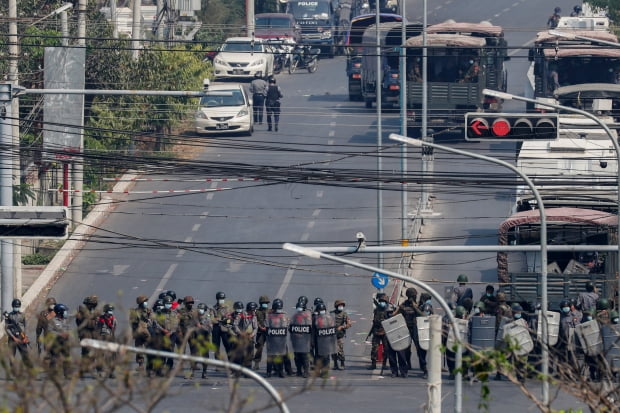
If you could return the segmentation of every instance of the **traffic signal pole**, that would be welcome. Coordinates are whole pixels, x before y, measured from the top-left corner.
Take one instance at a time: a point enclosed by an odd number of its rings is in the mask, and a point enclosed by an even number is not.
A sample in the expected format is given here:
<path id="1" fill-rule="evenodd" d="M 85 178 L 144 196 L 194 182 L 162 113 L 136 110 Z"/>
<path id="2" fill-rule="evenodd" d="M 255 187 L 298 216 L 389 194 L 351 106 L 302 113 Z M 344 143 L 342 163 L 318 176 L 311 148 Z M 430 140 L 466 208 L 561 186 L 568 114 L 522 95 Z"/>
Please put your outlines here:
<path id="1" fill-rule="evenodd" d="M 547 227 L 545 210 L 543 201 L 536 187 L 529 177 L 512 164 L 499 159 L 453 148 L 393 134 L 391 134 L 390 139 L 411 144 L 419 147 L 428 146 L 452 153 L 497 164 L 506 167 L 521 177 L 531 190 L 538 204 L 538 209 L 540 217 L 540 235 L 541 271 L 541 310 L 542 318 L 541 339 L 542 343 L 541 347 L 542 392 L 543 404 L 548 407 L 549 403 L 549 359 L 548 336 L 548 325 L 547 321 L 548 303 L 547 279 L 548 275 L 547 250 Z"/>

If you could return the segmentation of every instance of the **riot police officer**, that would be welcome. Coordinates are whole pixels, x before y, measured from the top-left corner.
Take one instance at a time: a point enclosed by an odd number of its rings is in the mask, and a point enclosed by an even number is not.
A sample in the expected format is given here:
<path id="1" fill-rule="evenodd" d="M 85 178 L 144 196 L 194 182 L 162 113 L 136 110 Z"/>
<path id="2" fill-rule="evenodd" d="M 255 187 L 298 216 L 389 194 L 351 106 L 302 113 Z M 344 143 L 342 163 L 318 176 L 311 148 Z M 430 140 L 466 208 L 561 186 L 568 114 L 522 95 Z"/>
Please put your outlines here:
<path id="1" fill-rule="evenodd" d="M 371 358 L 371 364 L 368 369 L 371 370 L 376 369 L 376 365 L 378 357 L 379 344 L 383 344 L 383 356 L 384 364 L 387 359 L 388 341 L 383 327 L 381 322 L 388 318 L 388 313 L 389 305 L 387 297 L 384 293 L 378 293 L 376 298 L 377 306 L 373 313 L 373 318 L 371 330 L 370 330 L 366 339 L 367 341 L 372 335 Z"/>
<path id="2" fill-rule="evenodd" d="M 83 304 L 79 306 L 76 316 L 77 331 L 79 340 L 86 338 L 92 339 L 96 338 L 96 324 L 101 312 L 97 309 L 98 301 L 98 297 L 94 295 L 84 297 Z M 94 361 L 89 347 L 81 346 L 81 356 L 80 375 L 82 378 L 84 374 L 93 367 Z"/>
<path id="3" fill-rule="evenodd" d="M 394 313 L 394 315 L 402 313 L 406 323 L 410 334 L 418 357 L 419 365 L 423 378 L 427 378 L 426 352 L 420 346 L 416 318 L 423 315 L 416 302 L 417 296 L 417 290 L 411 287 L 406 290 L 407 300 L 401 303 Z M 408 364 L 409 369 L 411 369 L 411 355 L 412 357 L 411 346 L 406 351 L 405 357 Z"/>
<path id="4" fill-rule="evenodd" d="M 345 362 L 344 345 L 346 334 L 346 330 L 350 328 L 352 324 L 349 316 L 345 309 L 346 304 L 344 300 L 335 300 L 334 309 L 332 312 L 336 326 L 336 353 L 332 355 L 335 370 L 344 369 L 345 367 Z M 338 361 L 340 361 L 340 366 L 338 365 Z"/>
<path id="5" fill-rule="evenodd" d="M 285 357 L 287 357 L 287 336 L 289 324 L 289 319 L 283 308 L 283 301 L 277 297 L 272 304 L 272 311 L 267 314 L 266 322 L 267 332 L 267 338 L 266 342 L 267 348 L 267 377 L 271 377 L 273 370 L 280 377 L 284 377 L 284 369 L 283 362 Z"/>
<path id="6" fill-rule="evenodd" d="M 55 315 L 53 311 L 54 306 L 57 304 L 55 297 L 48 297 L 45 301 L 45 308 L 38 314 L 36 330 L 35 330 L 37 345 L 37 350 L 40 355 L 45 346 L 43 342 L 48 330 L 48 326 L 49 322 Z"/>
<path id="7" fill-rule="evenodd" d="M 32 364 L 30 360 L 28 348 L 29 344 L 29 340 L 26 334 L 26 321 L 24 313 L 21 312 L 21 300 L 14 298 L 11 304 L 13 310 L 9 313 L 5 313 L 5 331 L 7 335 L 11 361 L 12 363 L 17 352 L 19 352 L 23 363 L 26 367 L 31 368 Z"/>
<path id="8" fill-rule="evenodd" d="M 131 328 L 134 341 L 134 346 L 140 348 L 145 347 L 150 339 L 150 330 L 149 330 L 151 322 L 151 311 L 148 307 L 148 297 L 141 295 L 136 298 L 137 307 L 131 310 L 130 317 Z M 142 370 L 144 367 L 144 355 L 141 353 L 136 353 L 136 362 L 138 365 L 138 370 Z"/>
<path id="9" fill-rule="evenodd" d="M 255 340 L 255 344 L 254 361 L 253 370 L 259 370 L 260 366 L 260 362 L 262 358 L 263 349 L 266 341 L 267 335 L 266 319 L 269 307 L 270 300 L 267 296 L 263 295 L 259 297 L 259 307 L 256 312 L 256 317 L 258 325 L 258 328 Z"/>
<path id="10" fill-rule="evenodd" d="M 254 344 L 258 330 L 258 321 L 256 316 L 256 312 L 258 308 L 258 304 L 255 302 L 247 302 L 244 317 L 244 321 L 242 335 L 244 343 L 244 347 L 243 351 L 244 355 L 243 360 L 243 366 L 249 369 L 252 369 L 252 362 L 254 355 Z"/>
<path id="11" fill-rule="evenodd" d="M 69 378 L 71 372 L 70 351 L 70 327 L 68 321 L 68 308 L 63 304 L 59 303 L 54 306 L 54 312 L 55 316 L 50 321 L 47 336 L 44 341 L 48 346 L 47 351 L 50 360 L 49 367 L 51 376 L 59 373 L 61 367 L 65 378 Z"/>
<path id="12" fill-rule="evenodd" d="M 590 281 L 585 283 L 585 292 L 580 292 L 577 298 L 577 309 L 582 311 L 592 309 L 590 308 L 595 308 L 597 300 L 599 299 L 599 295 L 596 291 L 594 282 Z"/>
<path id="13" fill-rule="evenodd" d="M 494 294 L 495 289 L 494 289 L 493 285 L 486 285 L 485 292 L 482 296 L 479 301 L 480 301 L 484 304 L 487 315 L 495 316 L 498 305 L 497 297 Z"/>
<path id="14" fill-rule="evenodd" d="M 306 378 L 309 376 L 309 354 L 311 349 L 312 337 L 312 329 L 313 319 L 311 313 L 307 309 L 307 298 L 300 297 L 296 305 L 296 313 L 291 317 L 289 329 L 293 350 L 297 376 L 302 376 Z"/>
<path id="15" fill-rule="evenodd" d="M 223 330 L 222 327 L 221 322 L 225 321 L 227 316 L 231 313 L 230 308 L 226 303 L 226 296 L 224 292 L 216 292 L 216 304 L 211 310 L 211 319 L 213 324 L 212 341 L 214 348 L 216 359 L 221 359 L 220 348 L 221 344 L 223 346 L 225 351 L 228 352 L 229 342 L 229 337 L 228 332 Z"/>
<path id="16" fill-rule="evenodd" d="M 555 349 L 558 351 L 559 360 L 563 362 L 575 365 L 576 361 L 575 350 L 575 346 L 573 333 L 575 328 L 581 321 L 581 319 L 577 319 L 571 312 L 570 300 L 564 298 L 560 303 L 560 325 L 558 342 Z"/>
<path id="17" fill-rule="evenodd" d="M 319 303 L 316 309 L 318 313 L 315 318 L 313 326 L 313 330 L 315 337 L 317 358 L 315 361 L 315 371 L 317 375 L 323 378 L 327 378 L 329 374 L 330 356 L 335 353 L 336 345 L 336 327 L 334 319 L 326 310 L 326 307 L 324 303 Z"/>
<path id="18" fill-rule="evenodd" d="M 245 328 L 244 305 L 240 300 L 233 303 L 233 311 L 225 318 L 225 322 L 220 324 L 221 330 L 227 332 L 229 338 L 229 342 L 227 354 L 230 362 L 240 365 L 243 365 L 245 356 L 245 350 L 247 346 L 246 339 L 243 333 Z M 236 372 L 235 375 L 239 375 Z"/>
<path id="19" fill-rule="evenodd" d="M 466 286 L 468 281 L 468 277 L 464 274 L 458 274 L 457 280 L 458 286 L 453 288 L 452 297 L 452 302 L 454 306 L 463 306 L 463 301 L 467 298 L 473 300 L 473 294 L 472 289 Z"/>

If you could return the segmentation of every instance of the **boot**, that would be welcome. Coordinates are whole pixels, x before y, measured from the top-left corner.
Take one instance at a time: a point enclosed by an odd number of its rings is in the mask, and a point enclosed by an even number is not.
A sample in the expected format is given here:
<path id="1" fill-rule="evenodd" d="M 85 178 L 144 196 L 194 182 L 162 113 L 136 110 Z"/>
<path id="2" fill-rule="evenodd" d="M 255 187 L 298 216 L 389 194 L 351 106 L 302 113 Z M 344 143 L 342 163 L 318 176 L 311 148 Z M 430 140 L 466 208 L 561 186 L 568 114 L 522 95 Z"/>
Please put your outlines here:
<path id="1" fill-rule="evenodd" d="M 337 356 L 333 356 L 332 359 L 333 357 L 333 369 L 336 370 L 340 370 L 340 368 L 338 364 L 338 361 Z"/>
<path id="2" fill-rule="evenodd" d="M 204 379 L 208 378 L 207 377 L 207 370 L 205 369 L 203 369 L 201 378 Z"/>
<path id="3" fill-rule="evenodd" d="M 267 364 L 267 371 L 266 376 L 267 378 L 271 377 L 273 368 L 273 363 L 268 361 Z"/>
<path id="4" fill-rule="evenodd" d="M 340 368 L 341 370 L 345 370 L 345 361 L 343 357 L 340 361 Z"/>
<path id="5" fill-rule="evenodd" d="M 268 131 L 272 131 L 272 128 L 271 123 L 268 123 Z"/>
<path id="6" fill-rule="evenodd" d="M 376 360 L 372 360 L 374 361 L 371 361 L 371 365 L 366 369 L 370 370 L 373 370 L 377 368 Z"/>

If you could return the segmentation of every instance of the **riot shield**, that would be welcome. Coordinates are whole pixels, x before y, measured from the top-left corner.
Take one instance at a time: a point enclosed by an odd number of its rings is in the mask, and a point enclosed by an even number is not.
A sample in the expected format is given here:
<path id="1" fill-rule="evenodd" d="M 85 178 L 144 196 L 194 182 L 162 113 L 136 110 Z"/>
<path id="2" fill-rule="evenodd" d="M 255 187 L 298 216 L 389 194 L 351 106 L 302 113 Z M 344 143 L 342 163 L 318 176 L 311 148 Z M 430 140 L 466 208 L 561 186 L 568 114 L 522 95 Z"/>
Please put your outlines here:
<path id="1" fill-rule="evenodd" d="M 579 324 L 575 328 L 575 334 L 577 337 L 582 349 L 586 355 L 593 356 L 600 354 L 603 349 L 603 345 L 601 333 L 598 322 L 595 320 L 592 320 Z"/>
<path id="2" fill-rule="evenodd" d="M 310 351 L 312 339 L 311 330 L 312 319 L 310 314 L 306 311 L 301 313 L 297 313 L 291 318 L 290 334 L 293 351 L 297 353 L 309 353 Z"/>
<path id="3" fill-rule="evenodd" d="M 402 314 L 397 314 L 397 315 L 382 321 L 382 325 L 386 333 L 387 338 L 392 348 L 397 351 L 403 350 L 411 346 L 411 336 L 405 320 Z"/>
<path id="4" fill-rule="evenodd" d="M 495 330 L 496 316 L 482 316 L 484 317 L 475 316 L 470 319 L 471 326 L 470 333 L 470 344 L 476 349 L 492 349 L 495 345 Z"/>
<path id="5" fill-rule="evenodd" d="M 317 352 L 318 355 L 325 357 L 330 355 L 336 353 L 336 334 L 335 323 L 333 319 L 330 315 L 326 314 L 324 315 L 318 315 L 315 320 L 315 328 Z"/>
<path id="6" fill-rule="evenodd" d="M 606 325 L 602 327 L 601 332 L 603 340 L 603 346 L 605 358 L 606 358 L 611 369 L 615 372 L 620 371 L 620 325 Z"/>
<path id="7" fill-rule="evenodd" d="M 468 320 L 456 319 L 458 331 L 460 332 L 461 339 L 465 342 L 469 341 L 468 340 Z M 456 340 L 454 334 L 454 329 L 450 326 L 448 333 L 447 341 L 446 346 L 451 351 L 456 344 Z"/>
<path id="8" fill-rule="evenodd" d="M 546 311 L 547 318 L 548 346 L 554 346 L 557 344 L 559 336 L 560 320 L 560 312 Z M 542 313 L 538 313 L 537 332 L 537 339 L 542 341 Z"/>
<path id="9" fill-rule="evenodd" d="M 288 327 L 288 318 L 283 314 L 268 314 L 266 321 L 267 331 L 267 338 L 266 342 L 267 346 L 267 355 L 282 355 L 286 354 L 287 337 Z"/>
<path id="10" fill-rule="evenodd" d="M 430 346 L 430 317 L 427 316 L 423 317 L 416 317 L 417 322 L 418 336 L 420 348 L 424 350 L 428 350 Z"/>
<path id="11" fill-rule="evenodd" d="M 503 326 L 503 340 L 506 341 L 510 338 L 510 341 L 516 344 L 516 348 L 512 351 L 518 356 L 526 355 L 532 351 L 534 346 L 527 324 L 523 319 L 505 323 Z"/>

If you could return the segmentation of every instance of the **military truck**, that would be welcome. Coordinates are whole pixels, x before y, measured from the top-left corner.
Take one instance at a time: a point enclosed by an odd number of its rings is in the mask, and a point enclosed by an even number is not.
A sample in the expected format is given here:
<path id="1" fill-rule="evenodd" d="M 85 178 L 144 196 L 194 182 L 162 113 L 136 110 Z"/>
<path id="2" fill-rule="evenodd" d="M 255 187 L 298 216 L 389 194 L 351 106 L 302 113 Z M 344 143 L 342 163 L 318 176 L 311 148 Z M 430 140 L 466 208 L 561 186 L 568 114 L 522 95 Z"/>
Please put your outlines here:
<path id="1" fill-rule="evenodd" d="M 507 74 L 504 62 L 509 59 L 507 55 L 507 45 L 502 28 L 488 22 L 474 23 L 455 22 L 451 20 L 427 27 L 427 55 L 428 127 L 436 130 L 445 129 L 464 128 L 464 114 L 468 112 L 501 112 L 502 102 L 495 98 L 486 96 L 481 92 L 487 88 L 506 92 L 507 84 Z M 422 122 L 423 66 L 423 35 L 418 35 L 407 39 L 407 131 L 409 136 L 418 136 Z"/>

